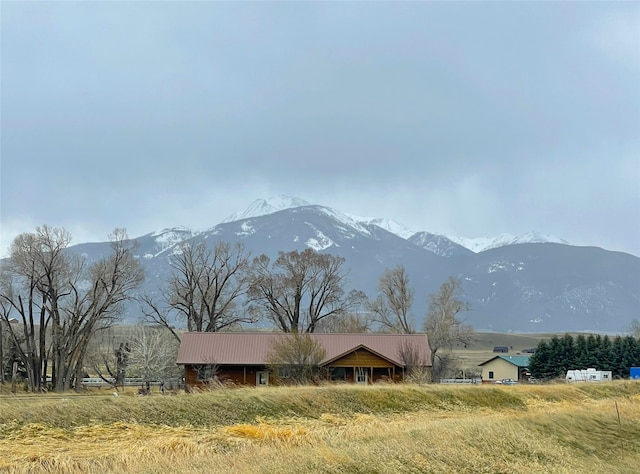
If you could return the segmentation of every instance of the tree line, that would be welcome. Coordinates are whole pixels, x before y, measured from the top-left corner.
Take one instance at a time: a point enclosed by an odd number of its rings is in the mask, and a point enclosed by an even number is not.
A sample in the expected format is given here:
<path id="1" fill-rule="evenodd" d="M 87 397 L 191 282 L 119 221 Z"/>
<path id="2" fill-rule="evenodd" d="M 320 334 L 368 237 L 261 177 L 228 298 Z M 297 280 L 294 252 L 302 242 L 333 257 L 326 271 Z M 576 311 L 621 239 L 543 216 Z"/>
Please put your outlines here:
<path id="1" fill-rule="evenodd" d="M 581 334 L 574 337 L 568 333 L 561 337 L 555 336 L 548 340 L 540 341 L 529 361 L 529 369 L 533 377 L 543 380 L 547 380 L 560 377 L 564 378 L 568 370 L 578 370 L 590 368 L 601 370 L 612 371 L 613 378 L 623 378 L 628 377 L 630 367 L 640 367 L 640 339 L 630 335 L 613 337 L 590 334 L 586 336 Z"/>
<path id="2" fill-rule="evenodd" d="M 170 360 L 174 352 L 165 350 L 167 346 L 176 347 L 181 338 L 175 324 L 185 325 L 188 331 L 211 332 L 239 329 L 266 320 L 280 332 L 300 334 L 318 332 L 363 332 L 377 330 L 400 333 L 417 332 L 411 312 L 414 294 L 403 266 L 385 270 L 379 280 L 377 297 L 372 301 L 360 290 L 345 290 L 348 282 L 344 258 L 311 250 L 282 252 L 273 260 L 264 254 L 253 258 L 240 243 L 182 243 L 170 258 L 171 273 L 158 295 L 138 294 L 145 276 L 135 253 L 135 241 L 130 241 L 124 229 L 117 229 L 110 235 L 111 251 L 109 255 L 91 264 L 83 256 L 67 251 L 72 237 L 67 230 L 45 226 L 15 238 L 0 272 L 0 383 L 6 381 L 17 361 L 24 372 L 31 391 L 38 391 L 49 385 L 56 392 L 78 387 L 79 380 L 88 368 L 106 380 L 121 381 L 132 357 L 138 360 L 138 371 L 152 377 L 152 365 L 168 365 L 153 360 Z M 423 330 L 428 334 L 434 366 L 445 369 L 451 362 L 442 351 L 456 343 L 469 343 L 472 331 L 458 315 L 469 307 L 461 300 L 460 280 L 450 278 L 431 296 Z M 134 341 L 115 340 L 112 329 L 124 313 L 125 305 L 139 302 L 144 324 L 163 329 L 173 342 L 147 331 L 138 331 Z"/>

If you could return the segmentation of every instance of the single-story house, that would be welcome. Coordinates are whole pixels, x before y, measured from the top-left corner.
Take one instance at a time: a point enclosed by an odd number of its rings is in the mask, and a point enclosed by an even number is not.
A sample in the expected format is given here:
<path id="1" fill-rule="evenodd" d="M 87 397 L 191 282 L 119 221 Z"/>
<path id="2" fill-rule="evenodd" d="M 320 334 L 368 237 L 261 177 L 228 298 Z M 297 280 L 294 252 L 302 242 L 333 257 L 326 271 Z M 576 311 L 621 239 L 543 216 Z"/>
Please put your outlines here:
<path id="1" fill-rule="evenodd" d="M 326 355 L 319 364 L 331 381 L 365 384 L 383 380 L 400 381 L 404 378 L 407 365 L 431 366 L 430 348 L 425 334 L 400 335 L 396 334 L 324 334 L 308 334 L 325 349 Z M 212 374 L 207 372 L 213 370 L 218 379 L 240 385 L 269 385 L 270 373 L 267 360 L 275 344 L 292 335 L 280 333 L 250 333 L 232 332 L 200 333 L 190 332 L 182 335 L 177 361 L 177 365 L 183 365 L 185 369 L 185 387 L 194 387 L 206 385 Z M 411 351 L 411 357 L 406 356 Z"/>
<path id="2" fill-rule="evenodd" d="M 498 355 L 478 365 L 482 368 L 482 376 L 483 382 L 491 382 L 506 379 L 510 379 L 521 382 L 528 380 L 528 372 L 529 356 L 521 355 L 515 355 L 511 356 L 505 355 Z"/>

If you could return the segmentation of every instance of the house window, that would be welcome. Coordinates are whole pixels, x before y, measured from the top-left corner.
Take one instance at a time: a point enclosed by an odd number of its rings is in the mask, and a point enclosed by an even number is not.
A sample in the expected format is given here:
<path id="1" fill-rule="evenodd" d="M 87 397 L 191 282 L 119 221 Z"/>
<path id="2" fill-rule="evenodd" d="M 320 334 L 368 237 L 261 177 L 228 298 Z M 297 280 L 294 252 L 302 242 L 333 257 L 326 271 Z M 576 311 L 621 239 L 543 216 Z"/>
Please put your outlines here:
<path id="1" fill-rule="evenodd" d="M 493 371 L 489 371 L 488 374 L 489 379 L 493 379 L 494 377 L 494 373 Z"/>
<path id="2" fill-rule="evenodd" d="M 333 367 L 335 368 L 331 368 L 330 376 L 330 380 L 333 381 L 346 381 L 346 369 L 343 367 Z"/>
<path id="3" fill-rule="evenodd" d="M 264 386 L 268 385 L 268 379 L 269 381 L 268 372 L 266 371 L 257 371 L 256 374 L 256 385 L 259 386 Z"/>

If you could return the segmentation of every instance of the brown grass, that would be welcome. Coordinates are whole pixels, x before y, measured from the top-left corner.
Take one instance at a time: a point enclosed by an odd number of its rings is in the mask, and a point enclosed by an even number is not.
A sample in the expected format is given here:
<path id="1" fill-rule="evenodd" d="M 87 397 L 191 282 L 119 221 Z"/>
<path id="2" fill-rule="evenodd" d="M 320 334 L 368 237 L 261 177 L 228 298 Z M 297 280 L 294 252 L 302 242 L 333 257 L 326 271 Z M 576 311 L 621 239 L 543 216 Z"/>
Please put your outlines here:
<path id="1" fill-rule="evenodd" d="M 640 460 L 640 383 L 620 382 L 605 385 L 575 385 L 498 387 L 492 386 L 458 387 L 395 385 L 380 387 L 315 387 L 224 390 L 210 393 L 172 397 L 121 397 L 117 400 L 79 399 L 67 400 L 68 416 L 77 417 L 86 410 L 91 413 L 72 423 L 46 411 L 61 400 L 34 399 L 26 402 L 0 398 L 0 472 L 17 473 L 152 473 L 164 472 L 277 473 L 395 473 L 404 472 L 427 473 L 457 472 L 464 473 L 634 473 Z M 191 409 L 200 414 L 200 422 L 182 422 L 175 415 L 166 425 L 146 416 L 145 407 L 168 412 L 181 406 L 186 420 Z M 221 419 L 215 407 L 226 401 L 227 415 Z M 211 418 L 199 410 L 209 406 Z M 243 414 L 254 406 L 250 420 Z M 113 421 L 117 415 L 126 421 Z"/>

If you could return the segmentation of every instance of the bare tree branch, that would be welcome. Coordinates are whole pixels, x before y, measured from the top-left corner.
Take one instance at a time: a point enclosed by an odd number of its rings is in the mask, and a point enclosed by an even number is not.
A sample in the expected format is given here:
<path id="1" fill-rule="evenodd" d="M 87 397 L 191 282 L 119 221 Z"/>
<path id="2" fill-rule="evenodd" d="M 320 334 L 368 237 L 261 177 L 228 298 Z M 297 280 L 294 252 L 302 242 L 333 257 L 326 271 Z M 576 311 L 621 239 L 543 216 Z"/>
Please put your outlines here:
<path id="1" fill-rule="evenodd" d="M 318 325 L 325 318 L 347 314 L 354 301 L 345 295 L 343 287 L 347 278 L 341 269 L 345 261 L 342 257 L 318 253 L 310 249 L 302 251 L 281 252 L 273 264 L 268 257 L 263 255 L 253 260 L 253 278 L 249 293 L 251 304 L 250 311 L 261 315 L 272 321 L 282 332 L 315 332 Z"/>
<path id="2" fill-rule="evenodd" d="M 369 304 L 369 310 L 372 312 L 374 321 L 380 324 L 382 327 L 395 333 L 401 333 L 410 334 L 415 332 L 410 312 L 413 303 L 414 295 L 414 291 L 410 286 L 408 276 L 403 266 L 400 265 L 392 269 L 386 269 L 380 278 L 378 287 L 379 295 L 374 301 Z"/>
<path id="3" fill-rule="evenodd" d="M 460 312 L 470 310 L 469 305 L 460 299 L 462 288 L 460 280 L 450 277 L 440 288 L 438 293 L 430 295 L 428 312 L 425 320 L 424 329 L 427 334 L 431 351 L 431 358 L 434 368 L 451 364 L 439 364 L 440 352 L 444 349 L 452 349 L 455 343 L 469 344 L 473 340 L 474 332 L 471 326 L 465 324 L 458 316 Z M 434 380 L 440 378 L 439 374 L 433 373 Z"/>
<path id="4" fill-rule="evenodd" d="M 147 308 L 145 313 L 148 318 L 170 330 L 169 310 L 186 319 L 188 331 L 205 332 L 216 332 L 246 323 L 255 322 L 250 314 L 246 314 L 237 303 L 246 294 L 249 286 L 249 256 L 242 245 L 219 242 L 211 251 L 204 243 L 193 245 L 187 243 L 181 246 L 178 253 L 170 260 L 173 273 L 169 280 L 167 294 L 161 304 L 165 309 L 148 298 L 145 301 Z M 175 337 L 179 339 L 178 335 L 172 331 Z"/>

